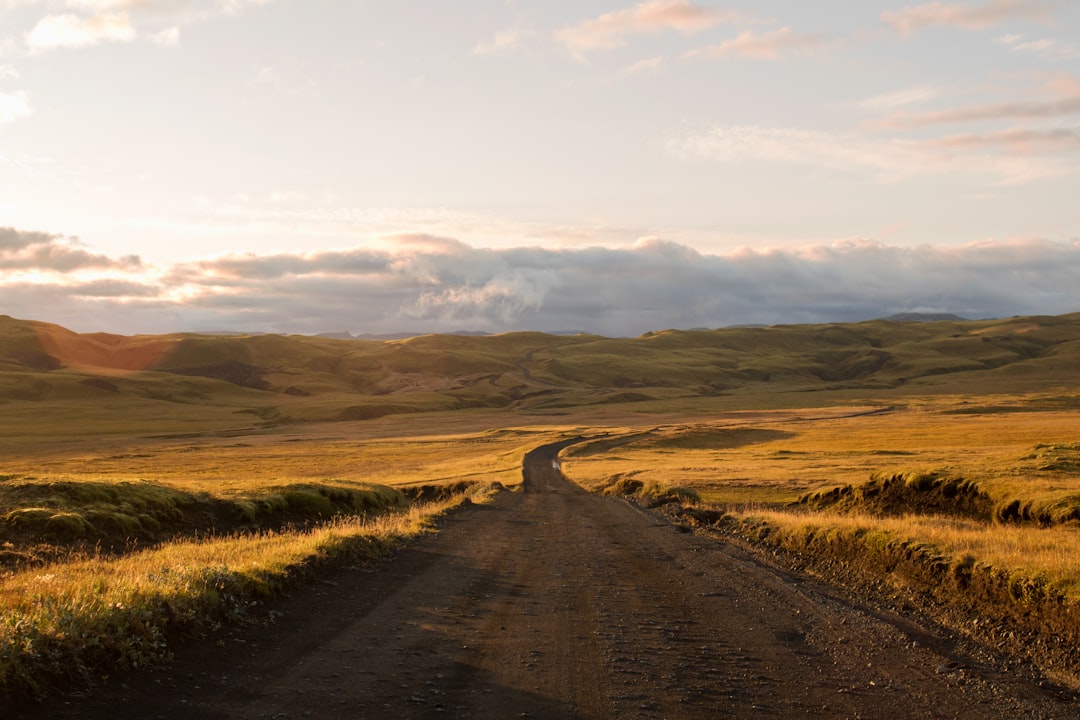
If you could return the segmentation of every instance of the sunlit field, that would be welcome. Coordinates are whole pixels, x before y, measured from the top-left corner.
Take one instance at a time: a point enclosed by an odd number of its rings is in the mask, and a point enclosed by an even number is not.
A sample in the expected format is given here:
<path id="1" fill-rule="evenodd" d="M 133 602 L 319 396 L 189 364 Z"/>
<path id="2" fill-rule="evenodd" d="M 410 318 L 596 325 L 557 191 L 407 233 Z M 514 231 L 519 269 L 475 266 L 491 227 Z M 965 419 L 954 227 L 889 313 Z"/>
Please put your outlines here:
<path id="1" fill-rule="evenodd" d="M 602 440 L 565 450 L 564 473 L 586 487 L 601 488 L 623 479 L 692 489 L 704 504 L 717 506 L 740 517 L 766 517 L 785 526 L 839 523 L 886 528 L 891 534 L 934 543 L 946 554 L 973 554 L 992 563 L 1052 574 L 1071 594 L 1080 594 L 1080 526 L 1071 513 L 1080 509 L 1080 411 L 1007 412 L 1006 398 L 990 398 L 991 408 L 980 412 L 963 398 L 935 398 L 926 402 L 875 412 L 873 408 L 849 408 L 726 415 L 712 421 L 625 431 L 623 438 Z M 848 507 L 843 513 L 812 509 L 798 502 L 805 495 L 847 485 L 860 486 L 874 475 L 887 477 L 919 474 L 968 481 L 984 491 L 994 509 L 1017 504 L 1029 521 L 1004 526 L 990 518 L 942 523 L 915 522 L 916 508 L 895 508 L 888 520 L 871 517 L 870 508 Z M 953 517 L 945 508 L 938 515 Z"/>
<path id="2" fill-rule="evenodd" d="M 391 420 L 298 428 L 286 433 L 255 432 L 240 436 L 92 438 L 85 429 L 6 454 L 0 464 L 0 511 L 6 539 L 0 546 L 0 662 L 0 690 L 34 692 L 63 677 L 90 680 L 116 666 L 136 666 L 159 661 L 168 653 L 167 635 L 207 627 L 246 615 L 253 600 L 284 587 L 300 566 L 368 560 L 427 527 L 433 517 L 465 501 L 482 502 L 496 487 L 520 485 L 522 456 L 533 447 L 564 436 L 570 429 L 556 426 L 477 430 L 436 417 L 412 419 L 407 428 Z"/>
<path id="3" fill-rule="evenodd" d="M 910 399 L 894 406 L 727 413 L 708 420 L 623 429 L 620 433 L 564 450 L 564 473 L 593 490 L 631 495 L 648 504 L 678 501 L 683 507 L 674 514 L 692 527 L 794 552 L 821 571 L 933 609 L 941 619 L 1022 654 L 1045 644 L 1037 638 L 1056 638 L 1058 676 L 1075 685 L 1076 674 L 1059 668 L 1072 662 L 1080 620 L 1080 409 L 1047 409 L 1076 403 L 1058 394 L 1051 399 L 1014 396 L 939 396 Z"/>
<path id="4" fill-rule="evenodd" d="M 939 472 L 975 481 L 996 501 L 1018 499 L 1045 507 L 1080 497 L 1080 410 L 1030 410 L 1014 398 L 982 397 L 977 404 L 959 397 L 912 398 L 904 404 L 725 414 L 711 421 L 627 429 L 626 440 L 600 442 L 567 450 L 567 473 L 585 486 L 601 486 L 617 476 L 688 487 L 697 491 L 703 501 L 742 510 L 756 506 L 781 506 L 794 502 L 808 492 L 867 481 L 872 473 Z"/>

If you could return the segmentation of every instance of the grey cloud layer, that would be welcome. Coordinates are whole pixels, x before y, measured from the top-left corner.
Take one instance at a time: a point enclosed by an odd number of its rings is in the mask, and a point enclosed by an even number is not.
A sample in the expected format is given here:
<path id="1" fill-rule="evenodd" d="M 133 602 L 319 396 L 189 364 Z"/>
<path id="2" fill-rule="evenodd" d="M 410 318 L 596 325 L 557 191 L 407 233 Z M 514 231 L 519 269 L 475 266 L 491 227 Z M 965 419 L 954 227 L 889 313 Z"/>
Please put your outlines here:
<path id="1" fill-rule="evenodd" d="M 0 270 L 44 270 L 64 273 L 87 268 L 114 269 L 136 269 L 141 265 L 139 257 L 132 256 L 116 259 L 93 253 L 82 248 L 74 241 L 70 241 L 60 236 L 45 233 L 20 231 L 13 228 L 0 227 Z"/>
<path id="2" fill-rule="evenodd" d="M 0 303 L 7 314 L 68 324 L 78 329 L 123 332 L 164 332 L 178 330 L 234 330 L 312 333 L 345 329 L 356 332 L 503 331 L 525 329 L 631 335 L 662 328 L 717 327 L 731 324 L 854 321 L 906 311 L 948 311 L 971 317 L 1061 313 L 1080 310 L 1080 242 L 1015 241 L 944 247 L 895 247 L 871 241 L 851 241 L 827 246 L 711 255 L 658 239 L 647 239 L 628 249 L 551 250 L 534 247 L 480 249 L 447 239 L 414 237 L 391 250 L 357 249 L 299 255 L 230 256 L 172 267 L 150 281 L 133 272 L 93 281 L 0 283 Z M 48 242 L 50 235 L 0 232 L 0 251 L 22 243 Z"/>

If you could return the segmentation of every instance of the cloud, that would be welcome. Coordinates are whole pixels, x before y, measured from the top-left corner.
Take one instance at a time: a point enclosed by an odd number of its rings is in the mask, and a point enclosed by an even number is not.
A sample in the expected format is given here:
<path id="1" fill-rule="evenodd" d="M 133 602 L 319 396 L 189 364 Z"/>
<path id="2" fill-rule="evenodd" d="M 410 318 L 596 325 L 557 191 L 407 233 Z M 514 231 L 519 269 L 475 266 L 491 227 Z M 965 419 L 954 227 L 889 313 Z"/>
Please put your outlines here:
<path id="1" fill-rule="evenodd" d="M 902 37 L 907 37 L 917 31 L 933 27 L 946 26 L 970 30 L 984 30 L 1000 23 L 1016 19 L 1038 21 L 1047 21 L 1051 19 L 1058 3 L 1035 0 L 993 0 L 987 3 L 976 5 L 961 3 L 932 2 L 883 12 L 881 16 L 882 21 L 891 27 Z"/>
<path id="2" fill-rule="evenodd" d="M 788 26 L 777 30 L 758 34 L 751 30 L 744 31 L 734 38 L 712 46 L 696 49 L 687 53 L 686 57 L 695 58 L 721 59 L 731 57 L 738 57 L 751 59 L 776 60 L 791 53 L 804 53 L 821 47 L 829 41 L 824 35 L 798 33 Z"/>
<path id="3" fill-rule="evenodd" d="M 72 14 L 48 15 L 41 19 L 26 36 L 26 43 L 32 50 L 45 50 L 55 48 L 74 48 L 94 45 L 104 42 L 131 41 L 137 35 L 127 12 L 111 12 L 89 17 L 83 17 Z"/>
<path id="4" fill-rule="evenodd" d="M 531 34 L 518 29 L 504 29 L 496 32 L 491 39 L 476 44 L 473 49 L 473 54 L 478 56 L 501 55 L 520 49 Z"/>
<path id="5" fill-rule="evenodd" d="M 877 95 L 863 100 L 858 103 L 859 107 L 865 110 L 875 111 L 890 110 L 911 105 L 918 105 L 935 99 L 942 94 L 942 90 L 933 86 L 922 85 L 914 86 L 891 92 Z"/>
<path id="6" fill-rule="evenodd" d="M 160 293 L 160 288 L 149 284 L 117 279 L 104 279 L 80 283 L 71 286 L 69 291 L 72 296 L 78 298 L 154 298 Z"/>
<path id="7" fill-rule="evenodd" d="M 937 140 L 931 141 L 929 145 L 949 150 L 966 151 L 989 149 L 1003 149 L 1015 154 L 1026 155 L 1038 152 L 1067 152 L 1080 151 L 1080 130 L 1073 128 L 1057 128 L 1049 130 L 1014 129 L 982 134 L 967 133 L 948 136 Z"/>
<path id="8" fill-rule="evenodd" d="M 912 129 L 941 124 L 952 124 L 981 121 L 1046 119 L 1066 116 L 1080 113 L 1080 93 L 1047 100 L 1041 100 L 973 105 L 941 111 L 914 114 L 910 113 L 895 114 L 883 122 L 884 127 Z"/>
<path id="9" fill-rule="evenodd" d="M 179 45 L 180 41 L 181 32 L 179 27 L 171 27 L 153 34 L 150 38 L 152 42 L 163 47 L 175 47 Z"/>
<path id="10" fill-rule="evenodd" d="M 130 42 L 142 37 L 157 45 L 168 47 L 178 45 L 182 27 L 224 15 L 234 15 L 251 6 L 267 5 L 278 0 L 64 0 L 63 6 L 74 11 L 44 15 L 25 35 L 25 43 L 30 50 L 38 52 L 59 48 L 82 48 L 110 42 Z M 19 5 L 31 6 L 42 4 L 52 7 L 60 2 L 44 2 L 40 0 L 27 0 Z"/>
<path id="11" fill-rule="evenodd" d="M 0 271 L 29 270 L 64 274 L 87 269 L 107 269 L 136 270 L 142 266 L 139 257 L 132 256 L 116 259 L 93 253 L 82 247 L 77 241 L 60 236 L 38 232 L 17 230 L 9 227 L 0 227 Z"/>
<path id="12" fill-rule="evenodd" d="M 21 118 L 29 117 L 33 112 L 27 93 L 24 91 L 17 91 L 13 93 L 0 93 L 0 125 L 12 122 Z"/>
<path id="13" fill-rule="evenodd" d="M 1080 57 L 1080 49 L 1074 46 L 1063 44 L 1051 38 L 1029 39 L 1022 35 L 1011 34 L 997 38 L 996 42 L 1004 46 L 1014 53 L 1037 55 L 1044 58 L 1055 60 L 1065 60 Z"/>
<path id="14" fill-rule="evenodd" d="M 627 9 L 607 13 L 555 33 L 555 38 L 578 58 L 592 51 L 613 49 L 624 45 L 627 37 L 670 30 L 690 34 L 706 29 L 720 22 L 739 19 L 743 16 L 737 12 L 701 7 L 685 0 L 650 0 Z"/>
<path id="15" fill-rule="evenodd" d="M 78 330 L 105 330 L 128 333 L 218 329 L 311 333 L 348 329 L 355 332 L 443 332 L 467 329 L 494 332 L 513 330 L 585 331 L 608 335 L 636 335 L 650 330 L 758 323 L 854 321 L 914 310 L 952 312 L 971 317 L 1064 313 L 1080 309 L 1080 242 L 1057 243 L 1039 239 L 982 242 L 959 246 L 898 247 L 865 238 L 797 248 L 734 251 L 727 254 L 707 254 L 660 237 L 643 238 L 630 248 L 549 249 L 537 247 L 477 248 L 448 237 L 403 234 L 385 249 L 357 247 L 308 253 L 224 256 L 158 270 L 86 253 L 112 273 L 105 277 L 0 274 L 0 306 L 9 314 L 61 323 Z M 0 258 L 60 244 L 56 235 L 7 229 L 0 230 Z"/>
<path id="16" fill-rule="evenodd" d="M 795 128 L 748 126 L 719 126 L 703 133 L 670 139 L 668 149 L 684 159 L 701 159 L 732 163 L 771 162 L 789 164 L 811 164 L 839 170 L 873 171 L 884 176 L 902 176 L 912 173 L 918 144 L 908 140 L 892 140 L 888 141 Z"/>
<path id="17" fill-rule="evenodd" d="M 877 182 L 895 182 L 926 175 L 957 173 L 994 179 L 1001 184 L 1015 184 L 1077 172 L 1080 168 L 1059 150 L 1071 147 L 1071 131 L 1021 131 L 947 137 L 933 140 L 916 140 L 830 133 L 796 128 L 772 128 L 756 126 L 719 126 L 705 132 L 672 138 L 667 141 L 668 151 L 683 159 L 738 164 L 766 163 L 810 166 L 844 172 L 871 175 Z"/>
<path id="18" fill-rule="evenodd" d="M 655 73 L 660 70 L 668 63 L 668 59 L 662 56 L 657 56 L 651 58 L 640 60 L 619 71 L 619 75 L 629 75 Z"/>

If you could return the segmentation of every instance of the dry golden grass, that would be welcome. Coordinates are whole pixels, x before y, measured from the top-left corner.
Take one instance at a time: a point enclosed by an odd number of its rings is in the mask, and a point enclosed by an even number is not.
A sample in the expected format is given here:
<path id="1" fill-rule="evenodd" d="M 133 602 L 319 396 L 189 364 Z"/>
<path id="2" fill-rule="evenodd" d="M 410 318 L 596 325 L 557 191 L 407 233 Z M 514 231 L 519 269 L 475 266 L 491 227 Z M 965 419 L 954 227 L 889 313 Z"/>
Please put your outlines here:
<path id="1" fill-rule="evenodd" d="M 102 482 L 145 481 L 191 492 L 206 492 L 219 496 L 246 496 L 265 488 L 298 482 L 331 481 L 341 485 L 374 484 L 395 486 L 481 480 L 513 485 L 520 482 L 521 460 L 525 452 L 561 432 L 559 428 L 537 428 L 428 434 L 419 419 L 410 431 L 417 435 L 390 437 L 367 437 L 366 427 L 320 427 L 334 435 L 320 435 L 307 430 L 270 435 L 259 434 L 229 438 L 203 438 L 132 440 L 114 444 L 79 444 L 74 447 L 31 447 L 18 455 L 0 458 L 0 475 L 40 482 L 63 480 Z"/>
<path id="2" fill-rule="evenodd" d="M 239 433 L 156 437 L 114 436 L 110 427 L 97 437 L 75 420 L 76 434 L 59 434 L 4 454 L 0 464 L 0 537 L 42 525 L 89 529 L 83 537 L 96 537 L 94 523 L 131 523 L 133 531 L 144 530 L 153 518 L 189 512 L 191 498 L 227 499 L 238 507 L 287 499 L 294 513 L 308 500 L 316 512 L 309 528 L 201 539 L 180 537 L 147 550 L 89 557 L 76 552 L 64 561 L 0 573 L 0 691 L 32 688 L 44 677 L 107 671 L 111 667 L 159 660 L 167 650 L 165 639 L 177 626 L 213 622 L 243 610 L 251 597 L 278 587 L 296 567 L 326 557 L 365 557 L 422 528 L 429 517 L 447 505 L 415 507 L 404 514 L 385 511 L 394 506 L 391 487 L 472 485 L 476 490 L 520 483 L 522 458 L 530 449 L 575 431 L 565 426 L 528 426 L 493 429 L 492 418 L 465 415 L 433 415 Z M 371 494 L 370 512 L 319 520 L 340 507 L 328 504 L 331 490 Z M 53 541 L 57 536 L 46 533 L 40 540 Z"/>
<path id="3" fill-rule="evenodd" d="M 625 429 L 630 441 L 593 455 L 587 445 L 565 451 L 567 473 L 585 486 L 598 487 L 614 477 L 631 477 L 693 488 L 708 502 L 724 505 L 782 504 L 796 501 L 807 492 L 866 482 L 872 473 L 939 469 L 979 483 L 997 501 L 1014 498 L 1046 505 L 1080 496 L 1080 465 L 1070 470 L 1067 461 L 1057 469 L 1045 469 L 1049 464 L 1039 445 L 1067 446 L 1080 440 L 1080 411 L 998 412 L 975 414 L 963 412 L 971 406 L 962 398 L 924 398 L 888 412 L 864 414 L 869 408 L 827 408 L 764 412 L 725 413 L 707 421 Z M 987 405 L 1007 408 L 1016 398 L 983 398 Z"/>
<path id="4" fill-rule="evenodd" d="M 742 513 L 745 518 L 764 521 L 792 536 L 808 536 L 823 532 L 865 537 L 872 533 L 880 533 L 899 542 L 917 543 L 931 547 L 944 558 L 956 562 L 969 557 L 988 567 L 1006 569 L 1009 573 L 1042 580 L 1065 596 L 1080 600 L 1080 566 L 1077 553 L 1080 548 L 1080 534 L 1076 528 L 1059 526 L 1034 530 L 1028 527 L 990 524 L 983 522 L 936 516 L 876 517 L 796 512 L 759 509 Z"/>
<path id="5" fill-rule="evenodd" d="M 403 539 L 424 531 L 434 517 L 460 501 L 460 497 L 440 503 L 413 507 L 409 511 L 374 519 L 343 519 L 308 530 L 177 542 L 118 558 L 87 558 L 23 571 L 3 578 L 0 590 L 0 692 L 35 692 L 55 677 L 90 679 L 115 667 L 135 667 L 163 660 L 168 654 L 168 635 L 182 627 L 200 627 L 245 615 L 252 599 L 278 589 L 297 568 L 321 561 L 370 559 Z"/>
<path id="6" fill-rule="evenodd" d="M 684 487 L 696 492 L 705 504 L 720 506 L 737 517 L 763 520 L 796 533 L 812 528 L 884 533 L 900 539 L 928 544 L 953 557 L 973 556 L 977 562 L 1007 571 L 1048 577 L 1068 594 L 1080 600 L 1080 528 L 1073 522 L 1046 528 L 1035 523 L 1006 525 L 944 517 L 875 517 L 811 511 L 792 505 L 808 492 L 864 483 L 875 473 L 937 472 L 971 481 L 999 507 L 1012 501 L 1029 511 L 1029 518 L 1050 521 L 1080 506 L 1080 410 L 1014 411 L 1029 408 L 1033 399 L 1003 396 L 979 398 L 980 412 L 971 412 L 972 401 L 964 397 L 932 397 L 886 412 L 863 414 L 860 408 L 809 409 L 804 411 L 726 413 L 708 421 L 623 429 L 613 437 L 566 449 L 563 466 L 568 476 L 587 487 L 600 488 L 618 481 L 636 480 L 648 484 Z"/>
<path id="7" fill-rule="evenodd" d="M 1080 418 L 1075 394 L 1048 396 L 907 396 L 905 405 L 888 412 L 861 415 L 848 408 L 723 413 L 689 422 L 628 426 L 607 437 L 564 450 L 563 469 L 569 477 L 592 489 L 635 494 L 643 502 L 677 500 L 683 507 L 675 511 L 688 525 L 786 548 L 826 576 L 893 594 L 956 629 L 1033 661 L 1062 683 L 1080 688 L 1080 533 Z M 814 504 L 798 502 L 803 494 L 819 492 Z M 855 486 L 851 492 L 823 492 L 843 486 Z"/>

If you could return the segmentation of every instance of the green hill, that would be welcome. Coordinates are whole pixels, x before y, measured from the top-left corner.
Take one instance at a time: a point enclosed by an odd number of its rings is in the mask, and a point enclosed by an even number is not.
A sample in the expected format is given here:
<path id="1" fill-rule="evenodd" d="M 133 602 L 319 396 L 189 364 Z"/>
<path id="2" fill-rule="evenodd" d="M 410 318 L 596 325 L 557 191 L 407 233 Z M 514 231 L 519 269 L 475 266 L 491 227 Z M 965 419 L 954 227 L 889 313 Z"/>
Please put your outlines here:
<path id="1" fill-rule="evenodd" d="M 262 334 L 126 336 L 75 333 L 55 325 L 0 316 L 0 403 L 70 403 L 72 408 L 142 409 L 132 414 L 170 412 L 180 421 L 185 415 L 220 416 L 220 425 L 236 424 L 240 413 L 259 423 L 313 420 L 363 420 L 390 414 L 482 408 L 503 408 L 531 412 L 551 412 L 560 408 L 613 403 L 668 403 L 726 399 L 730 405 L 769 395 L 773 405 L 792 393 L 823 392 L 859 395 L 890 393 L 1046 393 L 1075 388 L 1080 377 L 1080 317 L 1080 313 L 1053 317 L 1021 317 L 1003 320 L 911 322 L 880 320 L 858 323 L 654 332 L 630 339 L 520 332 L 489 336 L 431 335 L 384 341 Z"/>

